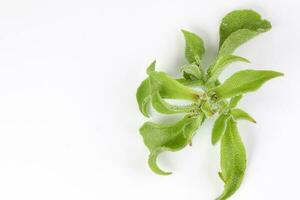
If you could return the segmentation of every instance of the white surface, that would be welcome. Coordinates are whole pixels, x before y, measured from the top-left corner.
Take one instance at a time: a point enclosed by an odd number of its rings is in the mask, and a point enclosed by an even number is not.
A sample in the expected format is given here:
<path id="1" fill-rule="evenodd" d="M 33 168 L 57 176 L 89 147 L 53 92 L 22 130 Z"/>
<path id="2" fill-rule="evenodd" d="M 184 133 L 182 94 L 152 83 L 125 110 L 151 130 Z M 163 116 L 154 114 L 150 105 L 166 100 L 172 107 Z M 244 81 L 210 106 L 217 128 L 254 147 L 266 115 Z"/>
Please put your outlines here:
<path id="1" fill-rule="evenodd" d="M 246 68 L 269 69 L 285 72 L 285 77 L 272 80 L 257 92 L 246 96 L 239 106 L 251 113 L 259 123 L 255 125 L 244 122 L 240 123 L 239 128 L 246 145 L 249 157 L 247 173 L 243 185 L 231 200 L 298 199 L 300 173 L 299 146 L 300 79 L 299 48 L 300 44 L 299 1 L 293 0 L 275 0 L 271 2 L 258 0 L 230 0 L 142 1 L 137 0 L 115 1 L 89 0 L 85 1 L 57 0 L 46 1 L 34 0 L 1 0 L 0 5 L 0 199 L 7 200 L 68 200 L 113 200 L 122 199 L 139 200 L 168 199 L 211 200 L 222 192 L 223 185 L 217 175 L 219 168 L 219 149 L 210 145 L 211 121 L 207 122 L 195 138 L 192 148 L 187 148 L 177 153 L 164 153 L 159 160 L 161 167 L 174 172 L 173 176 L 161 177 L 153 174 L 147 166 L 147 151 L 138 132 L 138 128 L 146 119 L 139 113 L 135 99 L 136 88 L 145 77 L 145 69 L 152 60 L 157 59 L 158 69 L 166 71 L 173 75 L 177 74 L 180 65 L 184 63 L 183 51 L 184 47 L 183 38 L 179 30 L 183 28 L 200 34 L 205 41 L 207 50 L 206 63 L 210 60 L 216 51 L 218 39 L 218 28 L 221 18 L 228 12 L 234 9 L 245 8 L 255 9 L 272 22 L 273 27 L 271 31 L 256 38 L 239 49 L 236 53 L 251 60 L 252 65 L 241 64 L 230 67 L 224 74 L 224 78 L 235 71 Z"/>

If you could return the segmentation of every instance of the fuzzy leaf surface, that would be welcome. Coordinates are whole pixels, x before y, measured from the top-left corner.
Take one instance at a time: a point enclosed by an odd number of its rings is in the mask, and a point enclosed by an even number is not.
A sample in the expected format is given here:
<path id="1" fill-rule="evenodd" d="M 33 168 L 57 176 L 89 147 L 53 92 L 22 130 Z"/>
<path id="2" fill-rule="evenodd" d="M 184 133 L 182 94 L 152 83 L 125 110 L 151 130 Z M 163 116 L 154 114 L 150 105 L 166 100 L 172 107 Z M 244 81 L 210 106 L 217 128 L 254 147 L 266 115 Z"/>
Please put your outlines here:
<path id="1" fill-rule="evenodd" d="M 220 46 L 219 56 L 233 53 L 235 49 L 255 36 L 259 34 L 267 31 L 271 29 L 271 25 L 269 21 L 262 19 L 260 15 L 256 12 L 252 10 L 237 10 L 231 12 L 225 16 L 222 20 L 220 27 L 220 39 L 219 48 Z"/>
<path id="2" fill-rule="evenodd" d="M 152 95 L 152 105 L 155 110 L 160 113 L 167 114 L 185 113 L 187 113 L 189 112 L 197 106 L 194 104 L 184 106 L 174 105 L 169 103 L 163 99 L 160 95 L 158 91 Z"/>
<path id="3" fill-rule="evenodd" d="M 246 155 L 245 148 L 239 135 L 236 123 L 232 118 L 227 119 L 227 125 L 226 130 L 222 138 L 221 143 L 221 167 L 222 173 L 221 171 L 220 175 L 225 184 L 223 192 L 217 200 L 224 200 L 228 198 L 235 193 L 235 192 L 240 186 L 243 179 L 246 167 Z"/>
<path id="4" fill-rule="evenodd" d="M 186 43 L 185 54 L 186 58 L 189 63 L 195 63 L 200 64 L 200 62 L 205 52 L 204 43 L 202 39 L 197 35 L 191 32 L 184 30 L 182 30 Z"/>
<path id="5" fill-rule="evenodd" d="M 236 108 L 231 110 L 231 114 L 235 120 L 246 120 L 251 122 L 256 123 L 256 120 L 249 114 L 243 110 L 241 109 Z"/>
<path id="6" fill-rule="evenodd" d="M 180 78 L 175 80 L 185 86 L 202 86 L 204 85 L 204 81 L 202 80 L 188 80 L 184 78 Z"/>
<path id="7" fill-rule="evenodd" d="M 150 75 L 150 81 L 151 87 L 153 91 L 159 91 L 160 94 L 162 98 L 177 99 L 191 100 L 195 100 L 199 98 L 200 92 L 197 91 L 185 86 L 174 79 L 165 73 L 163 72 L 152 72 Z"/>
<path id="8" fill-rule="evenodd" d="M 140 112 L 146 117 L 149 117 L 149 106 L 151 102 L 151 90 L 150 81 L 148 78 L 144 80 L 138 88 L 136 93 L 136 97 L 139 107 Z"/>
<path id="9" fill-rule="evenodd" d="M 198 128 L 201 123 L 203 117 L 190 117 L 186 116 L 181 120 L 174 124 L 170 125 L 162 125 L 150 122 L 146 122 L 140 129 L 140 133 L 142 136 L 145 144 L 148 148 L 150 152 L 148 163 L 152 171 L 160 175 L 168 175 L 172 173 L 166 172 L 159 168 L 156 161 L 158 156 L 160 152 L 165 151 L 177 151 L 185 147 L 190 141 L 195 132 Z"/>
<path id="10" fill-rule="evenodd" d="M 228 104 L 229 109 L 235 108 L 238 104 L 241 99 L 242 99 L 243 95 L 238 95 L 233 97 L 230 99 L 229 106 Z"/>
<path id="11" fill-rule="evenodd" d="M 209 77 L 210 77 L 208 81 L 213 82 L 217 80 L 219 76 L 224 70 L 228 65 L 234 62 L 238 62 L 236 61 L 249 63 L 251 62 L 246 59 L 245 58 L 233 55 L 225 55 L 220 57 L 219 57 L 215 63 L 212 67 L 208 69 L 208 71 Z"/>
<path id="12" fill-rule="evenodd" d="M 262 86 L 262 84 L 271 79 L 280 76 L 284 75 L 283 74 L 275 71 L 261 70 L 244 70 L 238 72 L 234 74 L 230 77 L 221 85 L 212 90 L 216 93 L 217 97 L 221 99 L 232 97 L 243 94 L 248 92 L 252 92 L 256 90 Z"/>
<path id="13" fill-rule="evenodd" d="M 214 146 L 219 140 L 220 140 L 224 133 L 226 128 L 226 124 L 227 124 L 226 122 L 229 116 L 224 114 L 221 114 L 216 120 L 213 126 L 212 134 L 212 138 L 211 141 Z"/>
<path id="14" fill-rule="evenodd" d="M 197 65 L 195 64 L 189 64 L 184 66 L 181 68 L 182 74 L 183 72 L 183 77 L 187 80 L 200 80 L 202 79 L 202 75 L 203 75 L 201 71 Z"/>

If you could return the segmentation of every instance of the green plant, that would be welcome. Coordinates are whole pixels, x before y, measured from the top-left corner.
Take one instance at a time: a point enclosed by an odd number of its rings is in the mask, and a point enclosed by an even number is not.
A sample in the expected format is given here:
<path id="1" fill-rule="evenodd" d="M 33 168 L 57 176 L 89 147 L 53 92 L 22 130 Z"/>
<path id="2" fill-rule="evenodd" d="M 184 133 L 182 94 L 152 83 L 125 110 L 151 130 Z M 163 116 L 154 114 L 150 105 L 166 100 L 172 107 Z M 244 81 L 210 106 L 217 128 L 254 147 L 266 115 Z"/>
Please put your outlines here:
<path id="1" fill-rule="evenodd" d="M 222 83 L 218 80 L 219 76 L 226 67 L 233 62 L 250 62 L 246 59 L 232 54 L 241 45 L 257 35 L 271 29 L 271 25 L 269 21 L 262 19 L 260 15 L 254 11 L 250 10 L 236 10 L 226 15 L 223 19 L 220 26 L 220 38 L 218 54 L 212 63 L 207 69 L 203 67 L 202 58 L 205 52 L 204 43 L 200 37 L 193 33 L 183 30 L 182 31 L 186 42 L 185 55 L 188 62 L 181 70 L 183 77 L 179 79 L 175 79 L 163 72 L 159 72 L 155 70 L 155 60 L 147 69 L 148 78 L 143 81 L 137 90 L 136 96 L 140 111 L 144 116 L 149 117 L 149 106 L 151 105 L 159 113 L 167 114 L 184 113 L 184 117 L 176 123 L 167 125 L 159 124 L 148 122 L 144 123 L 140 129 L 144 142 L 150 151 L 148 163 L 152 171 L 160 175 L 168 175 L 172 172 L 165 172 L 158 167 L 156 160 L 159 153 L 163 151 L 177 151 L 183 148 L 192 141 L 192 139 L 200 125 L 208 118 L 217 115 L 212 131 L 211 143 L 215 145 L 220 141 L 221 148 L 221 172 L 218 173 L 220 177 L 225 184 L 223 193 L 216 200 L 224 200 L 231 196 L 239 188 L 245 173 L 246 165 L 246 152 L 237 128 L 237 120 L 247 120 L 255 123 L 255 120 L 246 112 L 236 107 L 243 94 L 254 91 L 262 86 L 262 84 L 271 79 L 283 75 L 282 73 L 264 70 L 246 70 L 240 71 L 234 74 Z M 171 104 L 165 99 L 178 99 L 191 101 L 190 105 L 177 105 Z"/>

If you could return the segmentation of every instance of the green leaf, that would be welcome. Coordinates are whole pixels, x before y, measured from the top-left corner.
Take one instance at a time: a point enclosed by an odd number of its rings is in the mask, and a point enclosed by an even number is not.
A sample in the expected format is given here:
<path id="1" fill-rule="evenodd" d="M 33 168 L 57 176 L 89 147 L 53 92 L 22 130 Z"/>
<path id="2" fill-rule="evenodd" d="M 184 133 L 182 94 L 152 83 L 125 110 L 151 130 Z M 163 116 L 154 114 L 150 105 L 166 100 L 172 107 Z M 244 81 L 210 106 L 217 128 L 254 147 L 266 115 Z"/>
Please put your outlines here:
<path id="1" fill-rule="evenodd" d="M 223 72 L 226 67 L 227 66 L 232 63 L 238 61 L 243 62 L 250 63 L 250 61 L 242 57 L 237 56 L 233 55 L 225 55 L 220 57 L 219 57 L 215 63 L 212 67 L 208 69 L 208 73 L 210 78 L 209 79 L 208 81 L 211 82 L 216 81 L 221 73 Z"/>
<path id="2" fill-rule="evenodd" d="M 210 103 L 206 101 L 207 102 L 204 102 L 201 106 L 201 111 L 206 115 L 204 116 L 210 117 L 215 114 L 216 111 L 213 109 L 213 105 Z"/>
<path id="3" fill-rule="evenodd" d="M 236 107 L 243 96 L 244 95 L 240 95 L 232 97 L 228 106 L 229 109 L 235 108 Z"/>
<path id="4" fill-rule="evenodd" d="M 231 12 L 224 17 L 221 23 L 220 28 L 220 41 L 219 48 L 220 46 L 219 56 L 233 53 L 234 50 L 242 44 L 249 40 L 260 33 L 266 32 L 271 29 L 271 25 L 269 21 L 262 19 L 259 14 L 252 10 L 237 10 L 232 12 Z"/>
<path id="5" fill-rule="evenodd" d="M 196 105 L 194 104 L 183 106 L 179 106 L 170 104 L 163 99 L 160 95 L 159 92 L 155 92 L 152 96 L 152 105 L 155 110 L 160 113 L 167 114 L 185 113 L 187 113 L 196 108 Z"/>
<path id="6" fill-rule="evenodd" d="M 194 90 L 188 87 L 187 87 L 175 80 L 165 73 L 161 72 L 155 72 L 155 62 L 154 60 L 147 69 L 147 73 L 148 73 L 150 77 L 143 81 L 137 90 L 136 97 L 140 110 L 144 116 L 149 117 L 149 108 L 152 98 L 152 103 L 155 109 L 159 112 L 167 114 L 180 113 L 187 112 L 192 109 L 191 106 L 178 106 L 172 105 L 166 102 L 163 98 L 195 100 L 195 101 L 199 99 L 202 93 Z"/>
<path id="7" fill-rule="evenodd" d="M 202 75 L 203 75 L 201 71 L 197 65 L 195 64 L 188 64 L 186 65 L 181 68 L 181 72 L 182 72 L 185 79 L 188 80 L 200 80 L 202 79 Z"/>
<path id="8" fill-rule="evenodd" d="M 242 29 L 233 33 L 228 37 L 219 50 L 218 57 L 220 57 L 226 55 L 231 54 L 240 46 L 257 35 L 258 34 L 256 31 L 252 31 L 247 29 Z"/>
<path id="9" fill-rule="evenodd" d="M 192 123 L 188 124 L 185 128 L 183 133 L 186 139 L 187 139 L 187 143 L 191 145 L 192 143 L 192 139 L 200 125 L 202 124 L 205 119 L 205 115 L 203 113 L 199 113 L 201 114 L 192 118 L 194 119 Z"/>
<path id="10" fill-rule="evenodd" d="M 221 143 L 221 170 L 222 168 L 221 176 L 225 184 L 223 193 L 221 195 L 217 200 L 224 200 L 232 196 L 235 192 L 240 186 L 243 179 L 246 167 L 246 153 L 245 148 L 239 135 L 236 123 L 231 117 L 227 121 L 227 125 L 226 130 L 222 138 Z"/>
<path id="11" fill-rule="evenodd" d="M 214 124 L 212 132 L 212 136 L 211 141 L 214 146 L 219 140 L 220 140 L 222 136 L 225 131 L 226 127 L 226 122 L 229 116 L 224 114 L 221 114 L 216 120 Z"/>
<path id="12" fill-rule="evenodd" d="M 183 30 L 182 31 L 182 32 L 185 38 L 186 44 L 185 53 L 186 59 L 187 59 L 189 63 L 195 63 L 200 64 L 204 53 L 205 53 L 204 43 L 202 39 L 200 37 L 193 33 Z"/>
<path id="13" fill-rule="evenodd" d="M 204 81 L 202 80 L 187 80 L 184 78 L 180 78 L 175 80 L 185 86 L 202 86 L 204 85 Z"/>
<path id="14" fill-rule="evenodd" d="M 149 117 L 149 107 L 151 100 L 151 91 L 150 82 L 149 78 L 148 78 L 144 80 L 138 88 L 137 90 L 136 97 L 139 107 L 139 108 L 141 112 L 144 116 Z"/>
<path id="15" fill-rule="evenodd" d="M 148 78 L 143 81 L 142 82 L 138 88 L 136 94 L 136 98 L 141 112 L 145 117 L 149 117 L 149 107 L 150 105 L 152 92 L 149 78 Z M 147 74 L 149 74 L 155 71 L 155 67 L 156 61 L 153 61 L 146 70 Z"/>
<path id="16" fill-rule="evenodd" d="M 230 64 L 237 61 L 244 62 L 250 62 L 246 59 L 232 54 L 240 46 L 252 38 L 271 29 L 271 24 L 266 20 L 262 19 L 260 15 L 254 11 L 250 10 L 238 10 L 230 13 L 224 17 L 220 26 L 220 39 L 218 55 L 206 71 L 204 69 L 202 65 L 202 59 L 205 52 L 204 43 L 200 37 L 193 33 L 182 30 L 186 43 L 185 54 L 188 64 L 183 66 L 181 70 L 183 77 L 175 79 L 163 72 L 157 72 L 155 69 L 155 61 L 153 61 L 147 69 L 148 78 L 142 82 L 137 91 L 136 96 L 140 110 L 145 116 L 149 116 L 149 105 L 151 104 L 156 111 L 165 114 L 186 113 L 184 118 L 172 124 L 166 125 L 149 122 L 144 123 L 140 129 L 140 133 L 146 146 L 150 150 L 148 161 L 149 166 L 153 172 L 162 175 L 168 175 L 172 172 L 163 171 L 157 164 L 157 159 L 161 152 L 166 151 L 178 151 L 192 143 L 192 139 L 197 130 L 204 120 L 218 113 L 219 115 L 214 124 L 212 131 L 211 142 L 214 144 L 221 140 L 221 171 L 218 173 L 221 180 L 225 183 L 223 192 L 216 200 L 225 200 L 232 196 L 241 185 L 246 169 L 246 154 L 244 145 L 238 132 L 237 124 L 236 120 L 247 120 L 252 122 L 256 122 L 248 113 L 243 110 L 236 108 L 244 93 L 253 92 L 262 86 L 266 81 L 279 76 L 283 76 L 283 74 L 275 71 L 259 70 L 244 70 L 234 74 L 222 83 L 218 80 L 220 75 L 226 68 Z M 168 99 L 179 99 L 192 101 L 190 105 L 180 106 L 175 104 L 169 103 Z M 201 87 L 188 87 L 189 86 L 199 86 Z"/>
<path id="17" fill-rule="evenodd" d="M 152 151 L 149 156 L 148 160 L 148 164 L 151 170 L 157 174 L 160 175 L 170 175 L 173 173 L 171 172 L 167 172 L 162 170 L 162 168 L 161 170 L 157 164 L 157 158 L 160 152 L 158 151 Z"/>
<path id="18" fill-rule="evenodd" d="M 183 85 L 177 81 L 170 77 L 170 76 L 163 72 L 152 72 L 150 75 L 150 81 L 152 89 L 152 91 L 159 91 L 160 94 L 162 98 L 178 99 L 191 100 L 198 100 L 202 94 L 201 92 L 192 89 Z"/>
<path id="19" fill-rule="evenodd" d="M 160 169 L 157 165 L 156 161 L 158 156 L 160 152 L 167 150 L 168 151 L 177 151 L 185 147 L 190 141 L 195 132 L 198 128 L 202 121 L 204 115 L 201 115 L 197 117 L 192 117 L 186 116 L 181 120 L 174 124 L 170 125 L 161 125 L 151 122 L 147 122 L 140 128 L 140 132 L 143 138 L 145 144 L 148 148 L 150 152 L 148 163 L 152 171 L 160 175 L 169 175 L 171 172 L 166 172 Z"/>
<path id="20" fill-rule="evenodd" d="M 155 71 L 156 61 L 154 60 L 149 66 L 146 71 L 149 76 L 152 72 L 154 72 Z"/>
<path id="21" fill-rule="evenodd" d="M 234 74 L 229 78 L 221 85 L 211 90 L 214 91 L 217 96 L 217 98 L 222 99 L 231 97 L 243 94 L 248 92 L 252 92 L 256 90 L 262 86 L 262 84 L 271 79 L 279 76 L 283 76 L 283 74 L 278 72 L 273 71 L 261 70 L 244 70 Z"/>
<path id="22" fill-rule="evenodd" d="M 240 109 L 234 108 L 236 109 L 232 109 L 231 112 L 231 114 L 235 120 L 246 120 L 251 122 L 256 123 L 256 120 L 246 112 Z"/>

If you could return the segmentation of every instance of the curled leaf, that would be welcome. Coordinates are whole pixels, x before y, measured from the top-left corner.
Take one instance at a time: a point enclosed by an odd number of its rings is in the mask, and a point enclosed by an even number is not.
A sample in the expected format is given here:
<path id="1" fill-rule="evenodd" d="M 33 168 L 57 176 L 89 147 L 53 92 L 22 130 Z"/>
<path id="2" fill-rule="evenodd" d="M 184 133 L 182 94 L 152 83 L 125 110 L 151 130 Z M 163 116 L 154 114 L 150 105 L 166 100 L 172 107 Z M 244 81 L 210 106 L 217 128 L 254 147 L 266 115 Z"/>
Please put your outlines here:
<path id="1" fill-rule="evenodd" d="M 177 151 L 185 147 L 190 141 L 193 135 L 199 126 L 203 119 L 203 115 L 196 117 L 192 117 L 186 116 L 181 120 L 174 124 L 170 125 L 160 125 L 155 123 L 147 122 L 140 128 L 140 132 L 143 138 L 145 145 L 149 148 L 150 154 L 148 162 L 151 169 L 156 173 L 160 175 L 169 175 L 171 172 L 165 172 L 158 167 L 156 161 L 157 157 L 159 153 L 165 150 L 170 151 Z"/>
<path id="2" fill-rule="evenodd" d="M 150 81 L 148 78 L 144 80 L 138 88 L 137 90 L 136 97 L 139 107 L 139 108 L 141 112 L 145 117 L 149 117 L 149 107 L 151 100 L 151 90 Z"/>
<path id="3" fill-rule="evenodd" d="M 138 88 L 136 93 L 136 97 L 139 107 L 139 109 L 141 112 L 145 117 L 149 117 L 149 106 L 151 101 L 152 91 L 149 78 L 148 78 L 143 81 L 142 82 Z M 153 72 L 155 71 L 155 67 L 156 61 L 153 61 L 149 66 L 146 71 L 148 75 Z"/>
<path id="4" fill-rule="evenodd" d="M 156 151 L 152 151 L 154 152 L 151 152 L 149 156 L 148 163 L 149 166 L 152 171 L 159 175 L 171 175 L 172 173 L 173 172 L 168 172 L 162 170 L 162 168 L 161 170 L 157 164 L 157 158 L 160 152 Z"/>
<path id="5" fill-rule="evenodd" d="M 190 64 L 183 66 L 181 69 L 182 72 L 185 79 L 188 80 L 202 80 L 202 75 L 203 75 L 199 68 L 196 64 Z"/>
<path id="6" fill-rule="evenodd" d="M 220 42 L 219 46 L 220 48 L 219 53 L 219 57 L 227 54 L 232 54 L 237 47 L 238 47 L 260 33 L 266 32 L 271 29 L 271 25 L 269 21 L 262 19 L 259 14 L 252 10 L 237 10 L 232 12 L 231 12 L 224 17 L 221 23 L 220 28 Z"/>
<path id="7" fill-rule="evenodd" d="M 219 99 L 222 99 L 231 97 L 243 94 L 248 92 L 252 92 L 256 90 L 262 86 L 262 84 L 271 79 L 279 76 L 283 76 L 283 74 L 278 72 L 273 71 L 261 70 L 244 70 L 238 72 L 234 74 L 230 77 L 221 85 L 217 87 L 212 90 L 216 94 Z"/>
<path id="8" fill-rule="evenodd" d="M 152 105 L 155 110 L 160 113 L 167 114 L 185 113 L 187 113 L 191 111 L 191 110 L 195 108 L 195 104 L 194 104 L 183 106 L 174 105 L 169 103 L 162 98 L 161 97 L 158 91 L 152 95 Z"/>
<path id="9" fill-rule="evenodd" d="M 241 29 L 231 34 L 222 45 L 220 49 L 219 48 L 219 52 L 218 56 L 220 57 L 225 55 L 232 54 L 238 47 L 254 37 L 258 34 L 258 32 L 246 29 Z"/>
<path id="10" fill-rule="evenodd" d="M 204 43 L 202 39 L 194 33 L 186 31 L 187 30 L 182 30 L 186 43 L 185 53 L 186 59 L 187 59 L 189 63 L 195 63 L 200 64 L 200 62 L 205 52 Z"/>
<path id="11" fill-rule="evenodd" d="M 152 72 L 150 75 L 150 79 L 151 87 L 153 91 L 159 91 L 160 94 L 162 98 L 178 99 L 189 100 L 197 100 L 203 94 L 200 92 L 192 89 L 183 85 L 165 73 L 163 72 Z"/>
<path id="12" fill-rule="evenodd" d="M 227 125 L 226 130 L 222 138 L 221 143 L 221 166 L 222 172 L 218 174 L 220 174 L 225 184 L 223 193 L 216 200 L 225 200 L 235 193 L 235 192 L 240 186 L 243 179 L 246 167 L 246 155 L 245 148 L 239 135 L 236 123 L 231 117 L 227 121 Z"/>
<path id="13" fill-rule="evenodd" d="M 246 112 L 241 109 L 238 109 L 236 108 L 231 110 L 231 114 L 235 120 L 246 120 L 251 122 L 256 123 L 256 120 Z"/>

